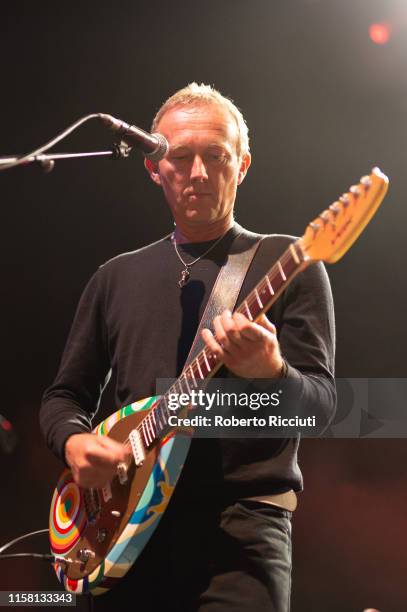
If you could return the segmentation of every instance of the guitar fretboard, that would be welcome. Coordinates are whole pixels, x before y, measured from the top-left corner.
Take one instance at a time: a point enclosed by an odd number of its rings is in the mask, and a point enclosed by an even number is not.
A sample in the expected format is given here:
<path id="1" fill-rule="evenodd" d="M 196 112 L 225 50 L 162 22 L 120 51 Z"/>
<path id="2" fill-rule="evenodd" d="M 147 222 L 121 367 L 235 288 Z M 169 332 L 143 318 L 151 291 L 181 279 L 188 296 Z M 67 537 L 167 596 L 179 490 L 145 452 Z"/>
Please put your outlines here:
<path id="1" fill-rule="evenodd" d="M 191 397 L 191 391 L 202 387 L 202 382 L 212 377 L 222 365 L 222 361 L 205 346 L 197 356 L 184 370 L 180 376 L 162 397 L 159 402 L 140 423 L 138 427 L 142 441 L 147 450 L 157 439 L 169 432 L 168 418 L 174 416 L 182 409 L 179 405 L 176 409 L 169 408 L 169 396 L 185 394 Z M 289 246 L 282 256 L 274 265 L 239 306 L 236 311 L 244 315 L 251 321 L 256 321 L 260 315 L 269 309 L 293 278 L 308 264 L 298 240 Z"/>

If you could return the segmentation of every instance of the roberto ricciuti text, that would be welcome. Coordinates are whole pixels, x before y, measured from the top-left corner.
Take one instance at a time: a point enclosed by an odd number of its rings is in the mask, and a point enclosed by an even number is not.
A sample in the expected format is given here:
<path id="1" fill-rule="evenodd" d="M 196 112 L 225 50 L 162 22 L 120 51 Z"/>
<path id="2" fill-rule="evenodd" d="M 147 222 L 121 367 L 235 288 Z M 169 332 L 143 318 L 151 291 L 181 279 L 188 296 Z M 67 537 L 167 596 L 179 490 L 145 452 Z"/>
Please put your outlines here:
<path id="1" fill-rule="evenodd" d="M 190 418 L 179 417 L 174 415 L 169 417 L 168 422 L 171 427 L 246 427 L 274 427 L 278 428 L 287 427 L 299 428 L 306 427 L 316 427 L 316 416 L 302 417 L 295 416 L 287 418 L 281 416 L 269 415 L 268 418 L 251 417 L 245 418 L 238 418 L 234 416 L 228 417 L 224 417 L 219 415 L 212 417 L 197 415 Z"/>

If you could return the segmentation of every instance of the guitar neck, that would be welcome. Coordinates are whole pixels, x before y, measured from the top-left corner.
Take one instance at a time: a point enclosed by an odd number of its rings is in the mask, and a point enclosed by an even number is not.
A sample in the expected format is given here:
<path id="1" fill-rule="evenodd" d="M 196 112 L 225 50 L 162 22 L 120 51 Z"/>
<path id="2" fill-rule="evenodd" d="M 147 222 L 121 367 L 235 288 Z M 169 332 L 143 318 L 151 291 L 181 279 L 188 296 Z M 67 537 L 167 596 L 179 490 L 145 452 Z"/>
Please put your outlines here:
<path id="1" fill-rule="evenodd" d="M 205 346 L 162 397 L 158 405 L 154 407 L 139 425 L 140 434 L 146 448 L 167 433 L 169 429 L 168 422 L 169 417 L 178 414 L 182 409 L 181 405 L 177 409 L 169 408 L 169 397 L 182 395 L 191 397 L 191 391 L 202 387 L 203 381 L 213 377 L 223 364 L 221 360 Z M 271 307 L 295 276 L 313 261 L 303 253 L 299 239 L 292 243 L 235 311 L 243 314 L 251 321 L 255 321 Z"/>
<path id="2" fill-rule="evenodd" d="M 269 309 L 297 274 L 311 262 L 304 255 L 298 239 L 295 243 L 291 244 L 283 254 L 260 281 L 235 311 L 244 315 L 251 321 L 257 321 L 261 315 Z M 171 389 L 175 393 L 188 393 L 188 389 L 195 380 L 200 381 L 213 376 L 223 364 L 206 346 L 183 372 Z"/>

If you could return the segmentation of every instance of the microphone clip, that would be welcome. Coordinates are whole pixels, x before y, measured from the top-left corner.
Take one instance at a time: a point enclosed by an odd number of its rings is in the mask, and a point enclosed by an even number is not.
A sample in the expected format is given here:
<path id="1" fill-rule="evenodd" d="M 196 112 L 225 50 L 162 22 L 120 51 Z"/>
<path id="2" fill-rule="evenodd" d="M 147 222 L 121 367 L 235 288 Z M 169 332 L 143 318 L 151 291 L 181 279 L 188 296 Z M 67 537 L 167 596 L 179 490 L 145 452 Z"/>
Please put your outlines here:
<path id="1" fill-rule="evenodd" d="M 112 159 L 115 160 L 128 158 L 132 149 L 133 148 L 126 143 L 127 142 L 121 141 L 118 143 L 114 143 L 112 147 Z"/>

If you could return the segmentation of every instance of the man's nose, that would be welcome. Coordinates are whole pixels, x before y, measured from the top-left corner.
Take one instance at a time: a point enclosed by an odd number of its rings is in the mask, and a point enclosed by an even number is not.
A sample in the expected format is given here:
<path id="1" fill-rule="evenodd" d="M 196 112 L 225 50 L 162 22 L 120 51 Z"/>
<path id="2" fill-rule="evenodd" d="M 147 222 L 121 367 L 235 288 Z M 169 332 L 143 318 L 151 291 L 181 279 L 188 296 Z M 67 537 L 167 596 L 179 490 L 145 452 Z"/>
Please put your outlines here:
<path id="1" fill-rule="evenodd" d="M 203 181 L 208 179 L 208 175 L 204 161 L 201 156 L 195 155 L 191 169 L 191 180 Z"/>

